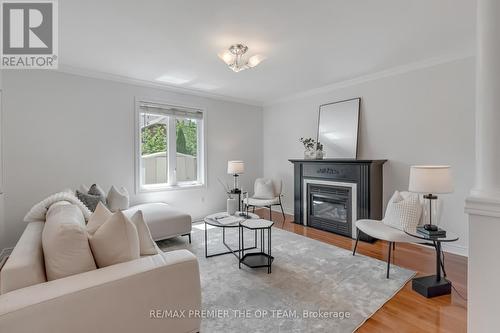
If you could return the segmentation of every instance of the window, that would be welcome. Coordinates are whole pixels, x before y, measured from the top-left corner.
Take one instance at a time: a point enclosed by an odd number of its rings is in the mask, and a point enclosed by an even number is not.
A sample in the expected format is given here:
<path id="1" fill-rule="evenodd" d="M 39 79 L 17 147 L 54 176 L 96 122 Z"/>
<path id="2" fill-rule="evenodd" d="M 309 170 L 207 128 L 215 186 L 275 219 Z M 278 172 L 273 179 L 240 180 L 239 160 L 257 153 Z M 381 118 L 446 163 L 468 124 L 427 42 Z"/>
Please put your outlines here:
<path id="1" fill-rule="evenodd" d="M 177 188 L 199 186 L 204 184 L 203 123 L 203 110 L 146 102 L 138 102 L 137 107 L 138 140 L 137 145 L 137 166 L 138 172 L 137 176 L 139 191 L 171 189 Z"/>

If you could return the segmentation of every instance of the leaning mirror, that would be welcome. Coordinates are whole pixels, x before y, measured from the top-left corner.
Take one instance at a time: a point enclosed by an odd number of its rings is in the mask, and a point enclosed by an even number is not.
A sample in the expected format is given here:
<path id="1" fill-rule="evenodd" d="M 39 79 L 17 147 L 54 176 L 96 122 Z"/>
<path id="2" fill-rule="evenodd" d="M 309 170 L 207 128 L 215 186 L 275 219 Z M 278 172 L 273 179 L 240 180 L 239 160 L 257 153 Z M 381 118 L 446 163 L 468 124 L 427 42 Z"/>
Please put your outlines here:
<path id="1" fill-rule="evenodd" d="M 336 158 L 357 159 L 357 153 L 358 131 L 359 118 L 360 98 L 357 98 L 348 100 L 321 105 L 319 109 L 318 135 L 317 140 L 323 144 L 323 150 L 326 158 Z"/>

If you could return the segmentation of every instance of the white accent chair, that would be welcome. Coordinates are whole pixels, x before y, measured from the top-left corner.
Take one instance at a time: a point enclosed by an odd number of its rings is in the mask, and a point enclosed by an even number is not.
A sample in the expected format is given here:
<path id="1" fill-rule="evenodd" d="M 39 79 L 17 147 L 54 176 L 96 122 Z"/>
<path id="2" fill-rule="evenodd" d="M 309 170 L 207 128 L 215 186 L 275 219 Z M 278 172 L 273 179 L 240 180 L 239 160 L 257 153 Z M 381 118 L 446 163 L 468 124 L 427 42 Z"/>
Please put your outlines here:
<path id="1" fill-rule="evenodd" d="M 387 265 L 387 270 L 386 277 L 389 278 L 391 255 L 391 251 L 395 249 L 395 242 L 412 243 L 426 243 L 424 240 L 411 236 L 401 230 L 385 224 L 381 221 L 368 219 L 357 220 L 355 224 L 357 229 L 357 236 L 353 252 L 353 255 L 355 255 L 360 235 L 360 231 L 372 237 L 389 242 L 388 250 Z M 420 220 L 418 225 L 423 225 L 422 218 L 423 204 L 420 203 L 418 215 Z M 409 192 L 400 192 L 403 197 L 412 194 Z"/>
<path id="2" fill-rule="evenodd" d="M 272 206 L 280 206 L 283 217 L 283 224 L 285 220 L 285 215 L 282 204 L 281 200 L 282 194 L 282 180 L 275 179 L 257 178 L 254 184 L 254 196 L 250 197 L 244 201 L 248 207 L 252 207 L 254 212 L 256 207 L 261 208 L 269 208 L 269 220 L 272 220 Z M 260 197 L 256 196 L 258 182 L 265 182 L 270 180 L 272 181 L 273 193 L 265 197 Z"/>

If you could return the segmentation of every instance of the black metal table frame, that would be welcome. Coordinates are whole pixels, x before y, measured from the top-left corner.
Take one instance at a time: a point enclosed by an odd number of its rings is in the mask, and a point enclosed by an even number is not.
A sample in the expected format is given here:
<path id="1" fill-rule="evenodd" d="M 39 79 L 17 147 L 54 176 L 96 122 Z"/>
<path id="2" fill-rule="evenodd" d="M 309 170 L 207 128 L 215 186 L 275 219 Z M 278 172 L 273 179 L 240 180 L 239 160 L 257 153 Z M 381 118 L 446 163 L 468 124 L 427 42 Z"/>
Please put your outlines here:
<path id="1" fill-rule="evenodd" d="M 444 255 L 442 249 L 442 242 L 452 242 L 458 240 L 458 238 L 449 240 L 445 239 L 425 237 L 420 237 L 413 234 L 405 231 L 405 233 L 411 236 L 420 238 L 428 242 L 420 244 L 434 247 L 436 254 L 436 271 L 435 275 L 425 276 L 414 278 L 412 280 L 412 289 L 422 294 L 420 291 L 415 289 L 415 281 L 424 281 L 421 283 L 427 284 L 432 283 L 433 280 L 437 285 L 442 284 L 449 284 L 448 289 L 449 288 L 451 293 L 451 282 L 446 279 L 447 276 L 443 259 Z M 426 295 L 422 296 L 431 297 L 447 294 L 450 292 L 444 292 L 440 290 L 437 290 L 435 295 Z"/>
<path id="2" fill-rule="evenodd" d="M 268 274 L 272 273 L 271 272 L 271 267 L 273 259 L 271 251 L 271 232 L 272 224 L 268 227 L 256 228 L 250 228 L 241 224 L 241 221 L 239 224 L 239 248 L 238 255 L 239 267 L 241 270 L 241 265 L 242 263 L 249 267 L 254 268 L 259 268 L 268 267 Z M 255 231 L 255 245 L 254 249 L 257 248 L 257 231 L 260 230 L 260 234 L 261 242 L 260 240 L 261 248 L 261 252 L 254 252 L 246 255 L 261 255 L 267 257 L 267 264 L 251 266 L 244 262 L 245 255 L 244 251 L 250 250 L 253 248 L 242 248 L 242 243 L 244 247 L 244 229 L 253 230 Z M 267 229 L 268 239 L 267 241 L 268 245 L 268 253 L 265 253 L 265 247 L 264 238 L 265 240 L 264 233 Z"/>
<path id="3" fill-rule="evenodd" d="M 220 225 L 216 225 L 208 223 L 204 220 L 205 226 L 205 233 L 204 231 L 205 239 L 205 257 L 208 258 L 222 255 L 233 254 L 239 261 L 239 252 L 243 251 L 255 249 L 257 248 L 257 230 L 255 230 L 254 241 L 254 246 L 252 247 L 242 249 L 240 248 L 236 250 L 231 248 L 226 242 L 225 238 L 225 232 L 226 228 L 239 228 L 239 224 L 233 225 L 225 225 L 227 226 Z M 222 228 L 222 242 L 224 246 L 228 249 L 228 251 L 211 254 L 208 254 L 208 245 L 207 224 L 217 228 Z"/>

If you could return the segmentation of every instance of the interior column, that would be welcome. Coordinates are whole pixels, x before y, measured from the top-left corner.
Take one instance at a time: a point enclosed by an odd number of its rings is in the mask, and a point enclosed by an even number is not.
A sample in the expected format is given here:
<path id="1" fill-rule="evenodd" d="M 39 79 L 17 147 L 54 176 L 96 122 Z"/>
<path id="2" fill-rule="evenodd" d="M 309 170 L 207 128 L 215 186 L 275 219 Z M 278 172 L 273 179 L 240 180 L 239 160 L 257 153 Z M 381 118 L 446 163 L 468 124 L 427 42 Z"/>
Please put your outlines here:
<path id="1" fill-rule="evenodd" d="M 492 332 L 497 330 L 498 320 L 498 299 L 500 299 L 500 285 L 497 280 L 500 275 L 500 266 L 498 256 L 500 249 L 500 117 L 500 0 L 477 0 L 477 7 L 476 97 L 476 171 L 475 186 L 466 202 L 466 211 L 469 215 L 469 251 L 468 274 L 468 332 Z"/>

